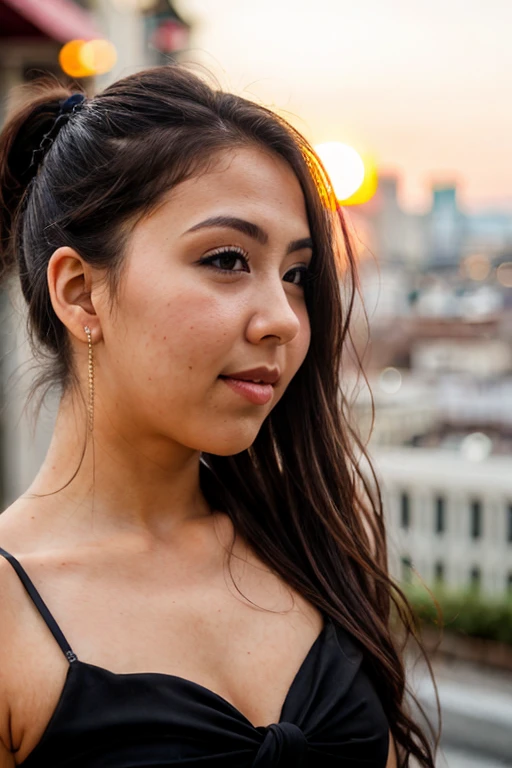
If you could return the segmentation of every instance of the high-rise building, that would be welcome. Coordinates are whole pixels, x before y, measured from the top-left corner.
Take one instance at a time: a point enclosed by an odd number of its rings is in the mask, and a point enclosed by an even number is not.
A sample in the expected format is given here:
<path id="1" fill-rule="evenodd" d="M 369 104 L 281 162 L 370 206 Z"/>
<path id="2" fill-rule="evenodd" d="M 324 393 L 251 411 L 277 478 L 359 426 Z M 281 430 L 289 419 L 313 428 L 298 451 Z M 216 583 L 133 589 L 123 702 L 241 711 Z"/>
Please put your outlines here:
<path id="1" fill-rule="evenodd" d="M 462 253 L 466 219 L 463 213 L 458 209 L 456 185 L 445 185 L 441 186 L 435 185 L 432 191 L 433 195 L 431 211 L 428 216 L 428 262 L 430 266 L 437 268 L 453 268 L 458 266 Z"/>

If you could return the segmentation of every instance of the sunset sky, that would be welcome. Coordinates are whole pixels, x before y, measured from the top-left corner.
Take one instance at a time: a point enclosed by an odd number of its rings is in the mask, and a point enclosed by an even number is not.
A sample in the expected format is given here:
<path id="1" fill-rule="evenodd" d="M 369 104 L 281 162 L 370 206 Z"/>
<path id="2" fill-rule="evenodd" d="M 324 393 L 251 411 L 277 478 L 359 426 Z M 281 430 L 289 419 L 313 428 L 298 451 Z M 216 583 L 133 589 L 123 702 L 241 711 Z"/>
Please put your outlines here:
<path id="1" fill-rule="evenodd" d="M 490 207 L 512 211 L 512 0 L 319 0 L 175 0 L 176 8 L 195 25 L 188 59 L 198 60 L 217 76 L 223 86 L 280 110 L 314 143 L 337 140 L 351 144 L 359 151 L 374 154 L 382 170 L 395 171 L 402 176 L 401 201 L 410 210 L 423 210 L 428 204 L 429 181 L 459 180 L 461 205 L 469 210 Z"/>

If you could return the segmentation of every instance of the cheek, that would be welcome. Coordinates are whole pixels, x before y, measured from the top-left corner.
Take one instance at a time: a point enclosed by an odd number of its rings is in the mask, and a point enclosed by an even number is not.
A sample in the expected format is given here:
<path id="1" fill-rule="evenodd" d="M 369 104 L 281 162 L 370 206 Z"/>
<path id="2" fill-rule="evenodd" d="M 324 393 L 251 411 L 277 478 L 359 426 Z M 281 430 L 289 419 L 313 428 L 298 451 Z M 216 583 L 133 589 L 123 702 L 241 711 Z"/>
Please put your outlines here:
<path id="1" fill-rule="evenodd" d="M 305 307 L 303 307 L 300 312 L 297 313 L 300 321 L 300 328 L 296 338 L 292 343 L 294 347 L 293 354 L 296 365 L 296 371 L 300 366 L 306 357 L 311 341 L 311 331 L 309 319 L 309 316 Z"/>
<path id="2" fill-rule="evenodd" d="M 286 370 L 282 380 L 282 384 L 279 388 L 278 396 L 275 400 L 273 408 L 281 398 L 306 358 L 309 348 L 311 340 L 311 334 L 309 318 L 306 310 L 297 312 L 300 322 L 300 328 L 295 338 L 288 344 L 286 352 Z"/>
<path id="3" fill-rule="evenodd" d="M 239 332 L 240 318 L 235 302 L 222 302 L 210 292 L 195 285 L 187 285 L 172 291 L 162 292 L 153 290 L 153 300 L 148 303 L 146 292 L 145 305 L 140 302 L 134 315 L 139 325 L 137 351 L 137 365 L 145 371 L 147 379 L 164 381 L 169 384 L 180 381 L 186 385 L 192 373 L 196 382 L 202 371 L 205 377 L 215 377 L 226 362 L 226 357 L 233 345 L 235 337 Z M 142 288 L 141 294 L 147 289 Z"/>

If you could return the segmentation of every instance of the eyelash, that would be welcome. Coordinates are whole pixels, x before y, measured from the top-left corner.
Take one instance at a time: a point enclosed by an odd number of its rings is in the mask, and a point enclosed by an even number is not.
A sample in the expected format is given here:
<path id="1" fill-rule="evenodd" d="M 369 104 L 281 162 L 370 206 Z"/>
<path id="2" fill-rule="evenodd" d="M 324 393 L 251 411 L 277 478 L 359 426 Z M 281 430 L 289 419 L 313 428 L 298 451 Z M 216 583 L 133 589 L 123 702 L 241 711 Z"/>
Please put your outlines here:
<path id="1" fill-rule="evenodd" d="M 248 273 L 249 261 L 249 255 L 242 249 L 237 246 L 224 246 L 217 249 L 209 255 L 204 257 L 199 260 L 199 264 L 212 268 L 225 274 L 230 273 L 235 273 L 243 271 Z M 220 267 L 215 265 L 214 262 L 223 256 L 229 256 L 236 255 L 237 259 L 244 263 L 245 268 L 241 270 L 237 270 Z M 309 267 L 304 266 L 291 269 L 285 274 L 296 273 L 300 273 L 303 277 L 301 283 L 295 283 L 291 281 L 285 281 L 303 288 L 310 273 Z"/>

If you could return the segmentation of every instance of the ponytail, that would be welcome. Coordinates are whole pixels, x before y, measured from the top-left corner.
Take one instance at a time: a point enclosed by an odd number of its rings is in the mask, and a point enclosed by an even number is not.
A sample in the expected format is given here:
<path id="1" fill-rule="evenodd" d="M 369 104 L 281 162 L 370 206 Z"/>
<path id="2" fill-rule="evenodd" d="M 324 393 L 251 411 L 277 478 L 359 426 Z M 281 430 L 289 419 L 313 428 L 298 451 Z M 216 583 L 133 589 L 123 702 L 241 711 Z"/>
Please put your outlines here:
<path id="1" fill-rule="evenodd" d="M 15 269 L 18 257 L 22 257 L 22 249 L 18 250 L 19 214 L 23 211 L 25 201 L 37 172 L 47 146 L 43 146 L 45 137 L 50 137 L 58 117 L 62 100 L 70 96 L 70 92 L 63 87 L 44 80 L 35 95 L 14 111 L 7 121 L 0 136 L 0 283 Z M 20 267 L 25 267 L 22 261 Z"/>

